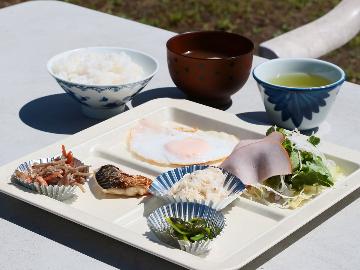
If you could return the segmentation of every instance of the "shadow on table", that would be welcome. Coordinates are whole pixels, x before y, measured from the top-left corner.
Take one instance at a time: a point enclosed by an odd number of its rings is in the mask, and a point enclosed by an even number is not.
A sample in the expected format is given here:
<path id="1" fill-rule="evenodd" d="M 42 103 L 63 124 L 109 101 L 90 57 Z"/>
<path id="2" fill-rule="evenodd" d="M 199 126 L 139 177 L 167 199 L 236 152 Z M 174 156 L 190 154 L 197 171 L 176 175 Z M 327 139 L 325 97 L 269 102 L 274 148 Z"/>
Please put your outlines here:
<path id="1" fill-rule="evenodd" d="M 360 188 L 359 188 L 336 203 L 299 229 L 291 234 L 287 237 L 276 244 L 266 251 L 260 256 L 249 263 L 242 268 L 242 270 L 247 270 L 256 269 L 268 261 L 300 239 L 308 233 L 330 218 L 360 197 Z"/>
<path id="2" fill-rule="evenodd" d="M 161 88 L 156 88 L 152 89 L 142 92 L 135 96 L 131 102 L 132 106 L 135 107 L 140 105 L 151 100 L 159 98 L 168 98 L 181 99 L 185 99 L 186 97 L 184 93 L 179 89 L 176 87 L 165 87 Z"/>
<path id="3" fill-rule="evenodd" d="M 79 103 L 72 99 L 67 94 L 56 94 L 42 97 L 31 101 L 27 103 L 20 109 L 19 114 L 20 119 L 27 125 L 36 129 L 52 133 L 65 134 L 73 134 L 89 127 L 100 122 L 100 120 L 91 119 L 84 116 L 81 111 Z"/>
<path id="4" fill-rule="evenodd" d="M 95 259 L 120 269 L 160 269 L 184 269 L 176 265 L 108 237 L 52 214 L 23 202 L 4 194 L 0 193 L 0 218 L 8 221 L 61 244 Z M 260 256 L 249 263 L 242 268 L 244 270 L 256 269 L 301 238 L 351 203 L 360 197 L 360 188 L 345 197 L 298 230 L 293 233 L 288 237 L 276 244 Z"/>
<path id="5" fill-rule="evenodd" d="M 199 100 L 195 99 L 189 99 L 179 88 L 175 87 L 165 87 L 161 88 L 158 88 L 152 89 L 142 92 L 133 98 L 132 102 L 132 106 L 135 107 L 140 105 L 151 100 L 159 98 L 165 98 L 182 99 L 186 99 L 190 100 L 194 102 L 201 103 Z M 221 110 L 225 110 L 229 108 L 232 104 L 232 100 L 230 103 L 225 105 L 226 106 L 218 107 L 217 108 Z"/>
<path id="6" fill-rule="evenodd" d="M 248 122 L 252 124 L 263 125 L 272 125 L 272 123 L 269 119 L 265 111 L 254 111 L 252 112 L 247 112 L 236 114 L 241 120 Z"/>
<path id="7" fill-rule="evenodd" d="M 259 125 L 274 125 L 268 117 L 265 111 L 254 111 L 252 112 L 247 112 L 236 114 L 240 119 L 249 123 Z M 319 128 L 317 126 L 316 128 L 305 130 L 301 130 L 300 132 L 305 135 L 309 136 L 313 134 L 316 134 L 319 130 Z"/>
<path id="8" fill-rule="evenodd" d="M 47 212 L 13 198 L 4 194 L 0 193 L 0 218 L 1 218 L 68 247 L 102 262 L 117 268 L 126 270 L 129 269 L 172 269 L 177 270 L 182 268 L 164 260 L 113 239 Z"/>

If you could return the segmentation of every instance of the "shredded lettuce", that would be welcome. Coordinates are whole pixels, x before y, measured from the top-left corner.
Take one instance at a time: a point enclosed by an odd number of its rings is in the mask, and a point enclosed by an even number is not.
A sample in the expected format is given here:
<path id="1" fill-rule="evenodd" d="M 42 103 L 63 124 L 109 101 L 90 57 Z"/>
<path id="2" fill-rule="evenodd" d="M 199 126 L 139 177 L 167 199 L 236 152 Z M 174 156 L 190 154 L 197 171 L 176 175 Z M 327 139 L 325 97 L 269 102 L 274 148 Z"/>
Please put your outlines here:
<path id="1" fill-rule="evenodd" d="M 246 192 L 244 192 L 244 196 L 248 198 L 265 204 L 279 207 L 292 209 L 300 207 L 304 203 L 321 192 L 325 189 L 334 185 L 335 179 L 342 177 L 341 170 L 336 166 L 335 162 L 326 159 L 325 155 L 317 148 L 321 139 L 313 135 L 309 137 L 301 134 L 298 130 L 290 131 L 274 126 L 268 129 L 266 136 L 276 131 L 282 133 L 285 137 L 282 145 L 288 153 L 290 158 L 292 169 L 292 174 L 284 176 L 275 176 L 265 180 L 262 184 L 258 184 L 247 188 Z"/>
<path id="2" fill-rule="evenodd" d="M 320 142 L 320 138 L 317 137 L 313 135 L 311 135 L 308 139 L 308 140 L 312 145 L 317 146 Z"/>

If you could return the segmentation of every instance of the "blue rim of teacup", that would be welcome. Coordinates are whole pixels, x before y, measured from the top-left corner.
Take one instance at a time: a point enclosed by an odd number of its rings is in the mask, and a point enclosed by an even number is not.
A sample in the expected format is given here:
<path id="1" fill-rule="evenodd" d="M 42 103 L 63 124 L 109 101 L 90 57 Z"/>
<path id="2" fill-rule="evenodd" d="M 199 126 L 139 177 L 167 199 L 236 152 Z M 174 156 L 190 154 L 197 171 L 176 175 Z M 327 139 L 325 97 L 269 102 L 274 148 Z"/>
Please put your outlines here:
<path id="1" fill-rule="evenodd" d="M 148 54 L 138 50 L 122 47 L 82 47 L 84 48 L 79 48 L 71 50 L 65 51 L 55 55 L 48 60 L 47 65 L 47 69 L 50 75 L 54 77 L 56 79 L 69 84 L 87 87 L 108 88 L 121 87 L 138 83 L 145 81 L 152 78 L 158 71 L 159 69 L 159 64 L 157 60 L 152 56 Z M 68 81 L 61 78 L 54 74 L 52 70 L 53 62 L 65 56 L 78 51 L 85 50 L 90 50 L 115 50 L 124 51 L 122 52 L 130 51 L 136 53 L 141 54 L 149 58 L 153 61 L 155 62 L 156 66 L 155 70 L 149 75 L 139 80 L 128 82 L 124 84 L 102 85 L 85 84 Z"/>
<path id="2" fill-rule="evenodd" d="M 313 91 L 332 90 L 343 83 L 345 81 L 346 77 L 345 73 L 341 68 L 334 64 L 329 62 L 317 59 L 309 58 L 282 58 L 278 59 L 273 59 L 262 63 L 258 65 L 253 69 L 252 74 L 253 78 L 260 84 L 262 84 L 266 86 L 267 87 L 280 90 L 291 91 Z M 288 62 L 290 61 L 302 61 L 315 62 L 323 64 L 330 66 L 340 72 L 341 76 L 338 80 L 330 84 L 318 87 L 308 87 L 304 88 L 298 87 L 292 87 L 282 86 L 274 84 L 272 84 L 263 80 L 256 76 L 256 70 L 260 67 L 264 65 L 269 65 L 269 63 L 276 62 Z"/>
<path id="3" fill-rule="evenodd" d="M 208 206 L 216 210 L 220 210 L 224 208 L 235 200 L 245 188 L 245 186 L 240 179 L 231 173 L 222 168 L 214 166 L 206 165 L 200 165 L 196 164 L 192 165 L 180 167 L 170 170 L 161 174 L 154 180 L 149 188 L 149 192 L 155 196 L 157 196 L 168 202 L 172 203 L 181 202 L 193 202 L 203 204 Z M 224 188 L 228 191 L 228 195 L 223 199 L 219 201 L 205 200 L 197 201 L 199 200 L 186 200 L 176 196 L 166 195 L 173 185 L 182 179 L 185 174 L 191 173 L 195 171 L 202 170 L 210 167 L 219 168 L 226 177 L 224 185 Z"/>

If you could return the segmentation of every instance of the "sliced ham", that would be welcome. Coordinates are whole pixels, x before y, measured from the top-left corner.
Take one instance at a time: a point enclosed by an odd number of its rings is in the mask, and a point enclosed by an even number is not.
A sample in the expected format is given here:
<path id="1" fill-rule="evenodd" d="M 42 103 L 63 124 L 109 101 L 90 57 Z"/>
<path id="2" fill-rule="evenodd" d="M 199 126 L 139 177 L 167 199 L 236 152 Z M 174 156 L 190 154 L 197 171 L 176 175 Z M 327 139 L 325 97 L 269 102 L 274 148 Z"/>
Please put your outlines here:
<path id="1" fill-rule="evenodd" d="M 271 134 L 267 136 L 262 139 L 242 140 L 235 146 L 234 150 L 236 150 L 242 147 L 246 146 L 250 144 L 261 142 L 261 141 L 266 140 L 280 143 L 280 144 L 282 143 L 284 139 L 284 135 L 279 132 L 272 132 Z"/>
<path id="2" fill-rule="evenodd" d="M 291 174 L 292 171 L 290 159 L 287 152 L 281 144 L 285 138 L 280 132 L 274 132 L 260 140 L 246 140 L 240 141 L 228 158 L 219 166 L 221 167 L 237 176 L 245 185 L 256 185 L 273 176 L 280 175 L 286 175 Z"/>

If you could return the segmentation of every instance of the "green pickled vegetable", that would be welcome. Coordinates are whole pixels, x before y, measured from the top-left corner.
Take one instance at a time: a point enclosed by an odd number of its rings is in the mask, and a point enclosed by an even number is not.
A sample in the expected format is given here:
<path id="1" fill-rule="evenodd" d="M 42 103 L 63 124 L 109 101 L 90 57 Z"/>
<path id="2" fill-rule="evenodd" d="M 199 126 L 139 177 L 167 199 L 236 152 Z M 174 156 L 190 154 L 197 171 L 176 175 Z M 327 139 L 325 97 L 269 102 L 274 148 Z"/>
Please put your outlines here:
<path id="1" fill-rule="evenodd" d="M 183 240 L 192 242 L 204 240 L 213 239 L 220 233 L 221 229 L 216 227 L 214 228 L 210 227 L 205 219 L 201 218 L 194 218 L 188 221 L 185 221 L 179 218 L 172 217 L 168 217 L 164 220 L 166 220 L 170 226 L 169 230 L 169 234 L 179 240 Z"/>

